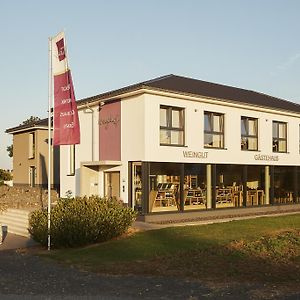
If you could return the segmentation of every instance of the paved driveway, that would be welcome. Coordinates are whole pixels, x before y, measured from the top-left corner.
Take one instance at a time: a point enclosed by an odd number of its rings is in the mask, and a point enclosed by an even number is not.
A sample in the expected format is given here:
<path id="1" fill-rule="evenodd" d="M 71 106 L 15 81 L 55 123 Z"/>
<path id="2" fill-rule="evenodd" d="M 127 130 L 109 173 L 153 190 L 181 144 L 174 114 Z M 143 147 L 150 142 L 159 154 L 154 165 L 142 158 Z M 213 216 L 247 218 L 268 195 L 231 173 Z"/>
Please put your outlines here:
<path id="1" fill-rule="evenodd" d="M 0 299 L 11 298 L 12 299 L 19 298 L 23 299 L 24 295 L 30 298 L 43 299 L 71 299 L 81 297 L 104 299 L 196 299 L 200 296 L 209 294 L 209 290 L 196 283 L 189 282 L 165 278 L 149 278 L 129 276 L 102 276 L 86 272 L 82 272 L 71 267 L 66 267 L 39 257 L 21 253 L 14 251 L 2 251 L 0 255 Z"/>
<path id="2" fill-rule="evenodd" d="M 213 291 L 197 282 L 188 281 L 174 278 L 158 277 L 118 276 L 111 276 L 99 275 L 87 272 L 83 272 L 71 267 L 65 266 L 52 261 L 22 252 L 13 250 L 0 251 L 0 299 L 112 299 L 188 299 L 192 300 L 201 299 L 258 299 L 253 291 L 263 287 L 259 286 L 252 286 L 248 285 L 238 286 L 234 289 L 224 288 Z M 296 295 L 288 299 L 299 299 Z M 274 289 L 274 295 L 276 299 L 276 292 Z"/>

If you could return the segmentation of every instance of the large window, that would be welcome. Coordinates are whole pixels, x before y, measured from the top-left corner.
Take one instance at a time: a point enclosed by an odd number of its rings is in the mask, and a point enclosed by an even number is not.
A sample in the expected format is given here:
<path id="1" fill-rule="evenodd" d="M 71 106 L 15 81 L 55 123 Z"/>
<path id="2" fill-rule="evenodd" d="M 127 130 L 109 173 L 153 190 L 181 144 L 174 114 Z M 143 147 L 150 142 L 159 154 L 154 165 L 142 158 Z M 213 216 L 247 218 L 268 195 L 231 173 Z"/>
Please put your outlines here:
<path id="1" fill-rule="evenodd" d="M 242 116 L 241 119 L 241 149 L 244 150 L 258 150 L 258 120 L 254 118 L 250 118 Z"/>
<path id="2" fill-rule="evenodd" d="M 33 159 L 35 156 L 35 134 L 33 133 L 29 133 L 29 153 L 28 157 L 29 159 Z"/>
<path id="3" fill-rule="evenodd" d="M 224 148 L 224 114 L 215 113 L 211 112 L 204 112 L 204 145 L 205 147 L 216 148 Z"/>
<path id="4" fill-rule="evenodd" d="M 69 148 L 69 157 L 68 174 L 70 176 L 74 176 L 75 174 L 75 145 L 70 145 Z"/>
<path id="5" fill-rule="evenodd" d="M 169 145 L 184 146 L 184 109 L 182 108 L 166 106 L 160 106 L 160 145 Z"/>
<path id="6" fill-rule="evenodd" d="M 275 121 L 273 121 L 273 152 L 287 152 L 287 123 Z"/>

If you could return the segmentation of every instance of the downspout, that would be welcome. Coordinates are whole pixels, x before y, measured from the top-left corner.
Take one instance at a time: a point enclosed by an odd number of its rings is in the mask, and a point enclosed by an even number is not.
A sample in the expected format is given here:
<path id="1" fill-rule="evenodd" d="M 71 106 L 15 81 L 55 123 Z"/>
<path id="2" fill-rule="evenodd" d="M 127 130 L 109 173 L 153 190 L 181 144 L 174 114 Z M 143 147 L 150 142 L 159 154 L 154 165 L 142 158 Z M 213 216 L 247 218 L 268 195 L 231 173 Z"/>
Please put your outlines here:
<path id="1" fill-rule="evenodd" d="M 94 161 L 94 110 L 89 106 L 89 102 L 88 104 L 87 102 L 86 107 L 92 114 L 92 129 L 91 127 L 92 135 L 92 153 L 91 151 L 92 157 L 92 161 Z"/>

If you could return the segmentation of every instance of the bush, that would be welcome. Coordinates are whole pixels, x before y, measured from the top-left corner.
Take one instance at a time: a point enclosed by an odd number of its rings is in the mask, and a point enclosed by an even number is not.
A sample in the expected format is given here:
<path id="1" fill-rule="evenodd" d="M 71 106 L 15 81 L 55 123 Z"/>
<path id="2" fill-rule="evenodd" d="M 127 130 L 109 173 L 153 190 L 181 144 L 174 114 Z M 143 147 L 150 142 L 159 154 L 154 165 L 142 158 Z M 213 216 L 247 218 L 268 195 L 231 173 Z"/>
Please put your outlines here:
<path id="1" fill-rule="evenodd" d="M 51 246 L 56 248 L 63 247 L 75 247 L 105 241 L 123 234 L 131 226 L 137 214 L 130 208 L 123 206 L 121 202 L 114 199 L 101 198 L 93 196 L 88 198 L 59 199 L 57 205 L 51 209 Z M 47 245 L 47 210 L 39 210 L 34 212 L 30 215 L 29 224 L 29 231 L 32 235 L 33 239 L 45 246 Z"/>

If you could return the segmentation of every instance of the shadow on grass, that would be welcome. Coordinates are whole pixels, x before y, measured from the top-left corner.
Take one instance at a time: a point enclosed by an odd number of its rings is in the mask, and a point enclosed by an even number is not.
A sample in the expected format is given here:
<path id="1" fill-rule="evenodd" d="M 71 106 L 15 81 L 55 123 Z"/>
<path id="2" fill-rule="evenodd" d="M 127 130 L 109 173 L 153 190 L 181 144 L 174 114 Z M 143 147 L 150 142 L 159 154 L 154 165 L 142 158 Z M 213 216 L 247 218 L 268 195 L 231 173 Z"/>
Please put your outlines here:
<path id="1" fill-rule="evenodd" d="M 66 249 L 54 251 L 47 255 L 51 258 L 96 272 L 114 274 L 134 274 L 174 276 L 205 281 L 218 282 L 233 281 L 290 283 L 295 281 L 299 286 L 300 270 L 300 240 L 299 236 L 300 220 L 300 215 L 274 218 L 263 218 L 252 220 L 230 222 L 225 224 L 217 224 L 202 226 L 175 227 L 136 233 L 127 237 L 79 249 Z"/>

